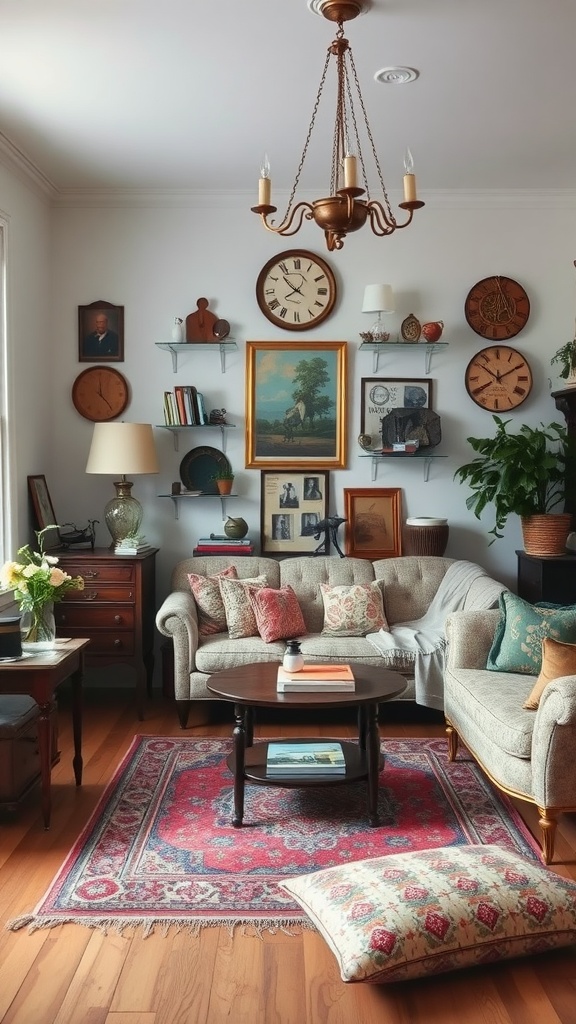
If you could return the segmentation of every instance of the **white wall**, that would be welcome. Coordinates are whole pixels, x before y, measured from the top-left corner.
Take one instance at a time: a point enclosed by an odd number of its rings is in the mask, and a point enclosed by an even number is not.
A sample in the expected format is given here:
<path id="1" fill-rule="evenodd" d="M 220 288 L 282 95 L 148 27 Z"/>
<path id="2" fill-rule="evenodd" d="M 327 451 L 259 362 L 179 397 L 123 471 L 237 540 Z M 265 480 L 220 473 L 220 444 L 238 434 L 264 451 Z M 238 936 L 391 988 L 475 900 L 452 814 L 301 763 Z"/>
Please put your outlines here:
<path id="1" fill-rule="evenodd" d="M 93 427 L 73 409 L 70 394 L 74 378 L 86 365 L 77 362 L 77 306 L 101 299 L 125 306 L 125 362 L 118 367 L 128 378 L 133 396 L 124 418 L 162 424 L 162 393 L 176 384 L 194 384 L 206 395 L 209 408 L 224 406 L 237 429 L 227 432 L 227 454 L 238 476 L 234 485 L 240 496 L 228 502 L 229 514 L 244 516 L 254 537 L 259 535 L 260 472 L 244 469 L 244 344 L 246 340 L 346 340 L 349 344 L 348 469 L 331 473 L 331 511 L 343 511 L 343 487 L 402 487 L 404 515 L 446 515 L 451 525 L 447 555 L 474 559 L 512 587 L 516 579 L 515 549 L 522 546 L 518 521 L 510 522 L 504 539 L 488 547 L 487 533 L 492 525 L 490 509 L 479 523 L 464 507 L 469 490 L 453 481 L 454 470 L 473 455 L 465 437 L 492 434 L 492 416 L 475 405 L 464 390 L 464 370 L 472 355 L 487 343 L 467 326 L 463 310 L 466 294 L 477 280 L 495 273 L 514 277 L 527 289 L 532 311 L 525 329 L 511 343 L 528 356 L 536 381 L 530 398 L 510 416 L 514 425 L 562 420 L 550 395 L 550 355 L 572 335 L 576 310 L 576 272 L 573 266 L 576 204 L 560 197 L 432 197 L 411 226 L 388 239 L 376 239 L 367 228 L 347 238 L 342 251 L 328 255 L 321 232 L 308 224 L 294 238 L 282 239 L 265 232 L 249 209 L 248 197 L 206 197 L 192 205 L 176 207 L 159 201 L 136 205 L 60 208 L 54 212 L 54 330 L 53 390 L 57 398 L 50 427 L 51 451 L 37 471 L 45 471 L 58 515 L 82 524 L 90 517 L 99 517 L 98 544 L 109 542 L 101 510 L 113 491 L 112 480 L 83 474 Z M 421 462 L 389 461 L 378 466 L 376 482 L 371 481 L 371 461 L 362 457 L 356 439 L 360 429 L 360 378 L 373 376 L 372 353 L 359 351 L 360 335 L 372 318 L 361 313 L 364 284 L 389 280 L 397 296 L 397 313 L 387 319 L 395 332 L 410 311 L 421 320 L 443 319 L 446 325 L 443 339 L 451 344 L 432 357 L 433 407 L 442 417 L 444 459 L 434 460 L 427 484 Z M 162 470 L 158 477 L 138 477 L 133 491 L 145 505 L 144 532 L 160 548 L 158 600 L 166 594 L 171 565 L 191 550 L 197 537 L 222 527 L 218 499 L 201 499 L 183 507 L 176 522 L 172 500 L 159 498 L 179 476 L 179 461 L 188 450 L 200 444 L 222 447 L 218 430 L 181 434 L 181 451 L 175 453 L 171 433 L 159 429 L 156 434 Z M 337 276 L 340 297 L 333 315 L 312 334 L 278 331 L 262 316 L 255 299 L 255 282 L 262 265 L 276 252 L 290 248 L 309 248 L 327 257 Z M 225 374 L 220 373 L 219 353 L 192 350 L 181 359 L 175 376 L 169 354 L 153 344 L 168 339 L 173 317 L 194 311 L 200 296 L 207 297 L 215 314 L 228 320 L 239 350 L 228 354 Z M 381 358 L 378 376 L 424 376 L 424 352 L 408 345 Z"/>
<path id="2" fill-rule="evenodd" d="M 47 472 L 44 467 L 51 465 L 53 460 L 54 400 L 58 388 L 53 355 L 53 325 L 51 311 L 51 206 L 45 195 L 17 173 L 0 164 L 0 215 L 6 224 L 6 256 L 8 265 L 7 284 L 8 396 L 2 424 L 3 440 L 9 442 L 10 462 L 7 475 L 11 492 L 10 521 L 5 530 L 7 557 L 13 557 L 17 547 L 29 540 L 29 521 L 27 476 Z"/>

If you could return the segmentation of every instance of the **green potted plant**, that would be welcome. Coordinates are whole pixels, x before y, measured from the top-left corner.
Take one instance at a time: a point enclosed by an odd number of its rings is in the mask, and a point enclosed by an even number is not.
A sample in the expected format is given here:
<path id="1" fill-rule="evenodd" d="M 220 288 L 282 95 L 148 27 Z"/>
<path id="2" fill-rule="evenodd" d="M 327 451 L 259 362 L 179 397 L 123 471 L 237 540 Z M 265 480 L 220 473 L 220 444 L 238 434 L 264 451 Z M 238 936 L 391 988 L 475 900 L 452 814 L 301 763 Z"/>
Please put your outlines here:
<path id="1" fill-rule="evenodd" d="M 576 335 L 573 340 L 566 343 L 557 350 L 551 361 L 551 365 L 558 364 L 560 365 L 559 375 L 562 379 L 569 380 L 576 383 Z"/>
<path id="2" fill-rule="evenodd" d="M 215 483 L 220 494 L 230 494 L 231 492 L 235 474 L 231 467 L 224 467 L 226 466 L 218 468 L 211 478 Z"/>
<path id="3" fill-rule="evenodd" d="M 534 428 L 523 423 L 518 433 L 508 433 L 508 422 L 495 415 L 496 435 L 488 438 L 466 438 L 477 454 L 475 459 L 457 469 L 454 477 L 469 485 L 472 492 L 466 500 L 467 507 L 479 518 L 487 505 L 493 504 L 495 512 L 495 525 L 488 533 L 493 535 L 490 543 L 503 536 L 503 530 L 510 514 L 517 514 L 521 519 L 525 552 L 536 555 L 563 554 L 571 527 L 571 515 L 562 511 L 569 485 L 567 481 L 573 479 L 575 474 L 566 472 L 567 463 L 573 455 L 573 446 L 563 425 L 553 423 Z"/>

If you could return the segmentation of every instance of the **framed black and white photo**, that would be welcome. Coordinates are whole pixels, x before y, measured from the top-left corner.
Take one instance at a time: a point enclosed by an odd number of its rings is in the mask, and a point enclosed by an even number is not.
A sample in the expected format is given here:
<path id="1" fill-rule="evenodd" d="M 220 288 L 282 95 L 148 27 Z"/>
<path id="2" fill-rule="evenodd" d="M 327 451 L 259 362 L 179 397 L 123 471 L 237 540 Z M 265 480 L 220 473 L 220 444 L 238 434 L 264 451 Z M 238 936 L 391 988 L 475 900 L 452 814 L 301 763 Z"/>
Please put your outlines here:
<path id="1" fill-rule="evenodd" d="M 315 470 L 301 471 L 292 470 L 284 472 L 262 471 L 261 476 L 261 551 L 262 555 L 277 554 L 311 554 L 323 540 L 323 534 L 317 537 L 319 524 L 327 517 L 329 504 L 329 473 Z"/>
<path id="2" fill-rule="evenodd" d="M 373 449 L 382 448 L 381 429 L 381 421 L 391 410 L 399 408 L 411 408 L 415 409 L 432 408 L 432 381 L 427 378 L 361 378 L 361 424 L 360 433 L 371 436 Z"/>

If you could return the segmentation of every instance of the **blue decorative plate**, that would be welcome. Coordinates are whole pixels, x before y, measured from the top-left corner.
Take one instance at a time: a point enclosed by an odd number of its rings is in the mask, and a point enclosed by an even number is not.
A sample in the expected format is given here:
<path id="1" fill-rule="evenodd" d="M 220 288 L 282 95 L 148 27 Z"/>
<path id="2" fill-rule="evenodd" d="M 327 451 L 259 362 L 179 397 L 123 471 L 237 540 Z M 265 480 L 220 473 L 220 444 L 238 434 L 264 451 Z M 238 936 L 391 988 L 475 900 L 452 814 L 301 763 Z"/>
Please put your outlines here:
<path id="1" fill-rule="evenodd" d="M 225 469 L 230 470 L 231 466 L 229 461 L 223 452 L 210 446 L 201 446 L 194 448 L 185 455 L 180 464 L 180 478 L 185 489 L 190 491 L 195 490 L 207 494 L 219 494 L 217 484 L 213 477 L 219 470 Z"/>

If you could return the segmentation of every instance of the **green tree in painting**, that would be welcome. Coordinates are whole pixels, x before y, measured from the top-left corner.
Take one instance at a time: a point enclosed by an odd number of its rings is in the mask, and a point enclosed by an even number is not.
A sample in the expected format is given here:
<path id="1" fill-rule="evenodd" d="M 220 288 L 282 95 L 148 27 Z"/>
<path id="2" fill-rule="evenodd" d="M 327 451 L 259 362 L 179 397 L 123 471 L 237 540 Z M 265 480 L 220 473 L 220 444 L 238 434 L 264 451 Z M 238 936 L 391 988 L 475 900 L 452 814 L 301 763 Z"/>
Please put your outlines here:
<path id="1" fill-rule="evenodd" d="M 295 367 L 294 382 L 297 386 L 293 394 L 294 403 L 303 402 L 306 410 L 306 416 L 312 426 L 315 417 L 322 418 L 326 417 L 335 403 L 328 396 L 320 394 L 321 390 L 328 384 L 330 379 L 326 361 L 318 356 L 312 359 L 302 360 Z"/>

